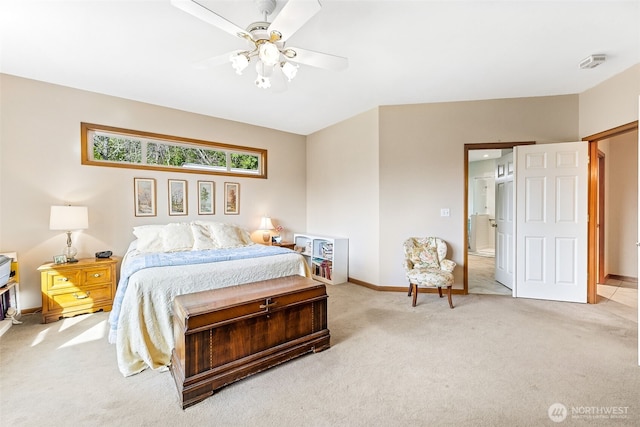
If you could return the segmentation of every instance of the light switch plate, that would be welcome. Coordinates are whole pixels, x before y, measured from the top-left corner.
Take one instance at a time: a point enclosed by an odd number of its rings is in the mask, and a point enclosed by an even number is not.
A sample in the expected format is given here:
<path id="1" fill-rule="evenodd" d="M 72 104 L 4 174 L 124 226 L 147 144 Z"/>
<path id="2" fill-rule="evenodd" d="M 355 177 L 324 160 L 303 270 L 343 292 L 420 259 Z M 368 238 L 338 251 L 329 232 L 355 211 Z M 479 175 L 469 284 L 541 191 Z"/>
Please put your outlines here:
<path id="1" fill-rule="evenodd" d="M 441 211 L 441 217 L 449 217 L 450 215 L 450 210 L 447 208 L 442 208 Z"/>

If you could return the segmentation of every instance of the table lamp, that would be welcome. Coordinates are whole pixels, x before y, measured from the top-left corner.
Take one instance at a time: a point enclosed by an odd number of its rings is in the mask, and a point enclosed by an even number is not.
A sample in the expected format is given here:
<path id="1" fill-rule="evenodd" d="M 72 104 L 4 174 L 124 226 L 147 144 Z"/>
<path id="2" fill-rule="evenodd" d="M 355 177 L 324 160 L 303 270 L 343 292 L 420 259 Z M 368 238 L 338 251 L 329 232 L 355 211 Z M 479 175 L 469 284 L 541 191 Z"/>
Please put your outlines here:
<path id="1" fill-rule="evenodd" d="M 88 229 L 88 208 L 85 206 L 51 206 L 50 217 L 50 224 L 49 228 L 52 230 L 64 230 L 67 235 L 67 245 L 63 251 L 68 263 L 71 263 L 79 261 L 74 257 L 77 253 L 77 249 L 72 246 L 71 233 L 75 230 Z"/>
<path id="2" fill-rule="evenodd" d="M 271 237 L 271 232 L 269 231 L 275 229 L 272 222 L 270 217 L 266 217 L 262 217 L 260 225 L 259 230 L 263 231 L 263 241 L 265 244 L 269 242 Z"/>

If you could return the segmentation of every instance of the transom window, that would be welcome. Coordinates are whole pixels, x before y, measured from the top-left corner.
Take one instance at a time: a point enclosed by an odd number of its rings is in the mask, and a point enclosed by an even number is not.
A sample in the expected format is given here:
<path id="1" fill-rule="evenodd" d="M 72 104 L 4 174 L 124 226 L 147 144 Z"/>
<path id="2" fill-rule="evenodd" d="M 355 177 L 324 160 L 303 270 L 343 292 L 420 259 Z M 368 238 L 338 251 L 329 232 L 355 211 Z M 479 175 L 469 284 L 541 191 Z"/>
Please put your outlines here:
<path id="1" fill-rule="evenodd" d="M 151 133 L 105 126 L 85 123 L 81 123 L 82 164 L 90 165 L 198 173 L 205 174 L 267 178 L 266 167 L 267 150 Z"/>

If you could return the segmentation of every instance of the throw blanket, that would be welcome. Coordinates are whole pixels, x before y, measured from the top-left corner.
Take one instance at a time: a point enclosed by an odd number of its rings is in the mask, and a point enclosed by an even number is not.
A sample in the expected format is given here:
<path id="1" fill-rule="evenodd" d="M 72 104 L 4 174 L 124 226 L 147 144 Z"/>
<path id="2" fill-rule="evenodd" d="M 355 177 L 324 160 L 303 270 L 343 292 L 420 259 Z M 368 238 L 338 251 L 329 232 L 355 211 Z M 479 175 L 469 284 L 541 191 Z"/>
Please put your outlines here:
<path id="1" fill-rule="evenodd" d="M 127 252 L 127 256 L 121 265 L 121 274 L 109 319 L 110 326 L 109 343 L 115 343 L 116 332 L 123 299 L 127 289 L 130 276 L 138 271 L 146 268 L 198 264 L 252 258 L 281 254 L 291 252 L 287 249 L 278 247 L 259 245 L 255 245 L 233 248 L 212 250 L 158 253 L 134 253 L 136 241 L 134 241 Z"/>
<path id="2" fill-rule="evenodd" d="M 170 363 L 171 352 L 174 346 L 172 310 L 173 299 L 178 295 L 292 275 L 309 276 L 309 268 L 301 255 L 288 249 L 258 245 L 252 245 L 247 247 L 219 250 L 167 253 L 139 254 L 135 251 L 129 251 L 123 260 L 119 285 L 110 318 L 109 342 L 115 342 L 119 369 L 124 376 L 132 375 L 150 367 L 154 369 L 165 369 Z"/>

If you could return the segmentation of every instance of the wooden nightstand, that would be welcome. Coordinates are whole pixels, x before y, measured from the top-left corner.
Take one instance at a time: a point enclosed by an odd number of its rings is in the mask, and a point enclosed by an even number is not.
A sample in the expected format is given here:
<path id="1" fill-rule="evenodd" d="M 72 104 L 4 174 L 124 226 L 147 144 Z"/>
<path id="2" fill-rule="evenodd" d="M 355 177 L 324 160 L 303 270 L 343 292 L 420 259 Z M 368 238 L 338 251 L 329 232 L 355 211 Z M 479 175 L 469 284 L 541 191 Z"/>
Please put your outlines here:
<path id="1" fill-rule="evenodd" d="M 118 260 L 113 258 L 105 259 L 90 259 L 81 259 L 76 263 L 57 264 L 49 263 L 41 265 L 38 269 L 41 274 L 42 312 L 43 324 L 58 320 L 62 317 L 70 317 L 79 314 L 90 313 L 102 310 L 107 311 L 111 310 L 116 289 L 116 265 Z"/>
<path id="2" fill-rule="evenodd" d="M 292 249 L 293 251 L 295 244 L 294 242 L 282 242 L 280 243 L 272 243 L 272 246 L 284 247 L 285 248 Z"/>

